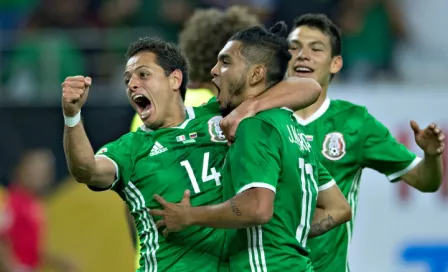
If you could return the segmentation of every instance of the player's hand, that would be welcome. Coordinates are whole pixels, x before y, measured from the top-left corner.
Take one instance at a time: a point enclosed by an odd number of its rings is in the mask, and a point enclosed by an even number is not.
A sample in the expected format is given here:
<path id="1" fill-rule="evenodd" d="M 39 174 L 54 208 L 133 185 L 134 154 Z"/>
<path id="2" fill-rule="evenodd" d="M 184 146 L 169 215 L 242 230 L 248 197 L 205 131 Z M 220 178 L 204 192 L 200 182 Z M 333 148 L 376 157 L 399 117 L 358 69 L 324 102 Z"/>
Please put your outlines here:
<path id="1" fill-rule="evenodd" d="M 170 232 L 178 232 L 184 229 L 189 226 L 189 215 L 188 210 L 191 206 L 190 201 L 190 191 L 186 190 L 180 203 L 175 203 L 167 202 L 164 198 L 159 195 L 155 194 L 154 197 L 155 200 L 163 206 L 163 210 L 153 209 L 150 210 L 150 214 L 154 216 L 159 216 L 163 218 L 156 222 L 156 228 L 165 227 L 163 234 L 166 238 Z"/>
<path id="2" fill-rule="evenodd" d="M 80 111 L 86 100 L 88 96 L 89 88 L 92 84 L 92 80 L 90 77 L 78 76 L 72 77 L 67 77 L 62 84 L 62 103 L 63 111 L 64 115 L 68 117 L 72 117 L 76 115 Z"/>
<path id="3" fill-rule="evenodd" d="M 231 145 L 234 141 L 236 131 L 240 122 L 246 118 L 254 116 L 256 113 L 255 109 L 256 107 L 256 102 L 252 99 L 247 99 L 242 103 L 228 115 L 220 121 L 220 126 L 222 130 L 228 141 L 228 145 Z"/>
<path id="4" fill-rule="evenodd" d="M 444 142 L 445 136 L 443 132 L 439 126 L 434 123 L 431 124 L 423 130 L 420 129 L 418 124 L 414 121 L 411 121 L 410 124 L 415 136 L 415 140 L 419 147 L 424 151 L 426 155 L 437 156 L 442 154 L 444 150 L 445 146 Z"/>

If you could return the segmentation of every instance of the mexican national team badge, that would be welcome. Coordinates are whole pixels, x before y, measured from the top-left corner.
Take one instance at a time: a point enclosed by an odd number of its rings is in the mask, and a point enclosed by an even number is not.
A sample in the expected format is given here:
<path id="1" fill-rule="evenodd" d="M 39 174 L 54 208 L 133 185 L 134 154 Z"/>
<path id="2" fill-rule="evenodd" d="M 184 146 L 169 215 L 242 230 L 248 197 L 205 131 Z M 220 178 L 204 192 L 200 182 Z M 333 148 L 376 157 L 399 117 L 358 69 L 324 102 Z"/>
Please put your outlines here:
<path id="1" fill-rule="evenodd" d="M 211 136 L 211 141 L 218 142 L 227 142 L 227 139 L 226 139 L 224 134 L 220 127 L 219 123 L 222 118 L 221 116 L 214 116 L 216 117 L 212 117 L 208 122 L 208 126 L 209 132 Z"/>
<path id="2" fill-rule="evenodd" d="M 332 160 L 339 160 L 345 155 L 346 151 L 346 145 L 342 134 L 338 132 L 334 132 L 327 134 L 323 143 L 322 153 L 327 159 Z"/>

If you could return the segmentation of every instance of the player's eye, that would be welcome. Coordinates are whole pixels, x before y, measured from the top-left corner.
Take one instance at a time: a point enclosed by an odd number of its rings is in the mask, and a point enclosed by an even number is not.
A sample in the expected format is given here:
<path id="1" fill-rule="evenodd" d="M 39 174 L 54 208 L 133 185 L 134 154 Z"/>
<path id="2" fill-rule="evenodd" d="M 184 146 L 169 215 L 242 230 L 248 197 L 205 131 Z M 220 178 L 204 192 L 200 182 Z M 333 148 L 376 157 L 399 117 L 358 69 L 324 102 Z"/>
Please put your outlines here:
<path id="1" fill-rule="evenodd" d="M 289 48 L 289 50 L 297 50 L 300 48 L 296 45 L 290 45 Z"/>
<path id="2" fill-rule="evenodd" d="M 313 49 L 312 47 L 312 51 L 318 52 L 319 51 L 324 51 L 320 48 L 318 48 L 314 47 Z"/>
<path id="3" fill-rule="evenodd" d="M 124 81 L 125 85 L 127 86 L 129 84 L 130 80 L 129 78 L 125 78 Z"/>
<path id="4" fill-rule="evenodd" d="M 140 72 L 140 77 L 142 77 L 143 78 L 148 76 L 149 74 L 145 72 Z"/>

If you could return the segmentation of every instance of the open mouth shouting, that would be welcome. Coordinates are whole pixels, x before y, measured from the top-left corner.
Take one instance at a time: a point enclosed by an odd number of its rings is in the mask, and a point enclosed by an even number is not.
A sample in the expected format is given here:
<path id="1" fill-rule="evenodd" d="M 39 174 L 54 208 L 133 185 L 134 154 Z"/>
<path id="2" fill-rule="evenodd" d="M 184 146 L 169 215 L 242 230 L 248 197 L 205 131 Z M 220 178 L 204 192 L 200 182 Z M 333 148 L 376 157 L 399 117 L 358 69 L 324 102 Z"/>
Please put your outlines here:
<path id="1" fill-rule="evenodd" d="M 150 115 L 151 114 L 152 104 L 150 100 L 148 98 L 141 94 L 133 94 L 132 96 L 132 100 L 136 106 L 137 111 L 139 115 L 142 120 L 146 120 Z"/>

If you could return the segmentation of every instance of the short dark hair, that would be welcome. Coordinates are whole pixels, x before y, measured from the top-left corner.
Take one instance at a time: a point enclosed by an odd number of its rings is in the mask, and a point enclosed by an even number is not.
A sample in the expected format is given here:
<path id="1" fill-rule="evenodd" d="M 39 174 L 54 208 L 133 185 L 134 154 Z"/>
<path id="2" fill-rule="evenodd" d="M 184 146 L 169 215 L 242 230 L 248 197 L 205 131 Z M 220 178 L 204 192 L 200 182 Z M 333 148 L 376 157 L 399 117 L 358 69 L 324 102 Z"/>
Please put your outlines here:
<path id="1" fill-rule="evenodd" d="M 318 29 L 322 32 L 330 37 L 331 49 L 331 53 L 332 57 L 336 56 L 340 56 L 342 53 L 342 48 L 341 31 L 339 27 L 335 24 L 324 14 L 305 14 L 295 19 L 294 24 L 294 28 L 302 26 L 306 26 Z"/>
<path id="2" fill-rule="evenodd" d="M 150 52 L 156 55 L 157 64 L 163 68 L 166 76 L 170 75 L 174 70 L 180 70 L 182 73 L 182 82 L 179 89 L 183 101 L 185 98 L 186 90 L 188 82 L 188 75 L 189 65 L 187 59 L 184 55 L 182 51 L 175 45 L 171 43 L 165 41 L 157 37 L 145 37 L 143 38 L 139 38 L 137 41 L 133 42 L 129 45 L 125 56 L 127 60 L 139 53 L 144 52 Z"/>
<path id="3" fill-rule="evenodd" d="M 241 52 L 245 59 L 250 65 L 257 64 L 266 64 L 267 70 L 267 85 L 270 87 L 284 79 L 287 69 L 288 62 L 291 58 L 288 41 L 286 39 L 288 33 L 286 24 L 282 21 L 275 24 L 269 31 L 264 28 L 257 26 L 240 31 L 231 37 L 229 41 L 239 41 L 243 44 Z"/>
<path id="4" fill-rule="evenodd" d="M 179 43 L 180 47 L 185 53 L 191 65 L 190 78 L 192 81 L 203 82 L 210 82 L 210 72 L 216 63 L 218 54 L 232 35 L 241 30 L 261 24 L 256 16 L 250 13 L 246 7 L 238 6 L 234 6 L 224 11 L 212 8 L 208 9 L 197 10 L 187 22 L 184 27 L 179 36 Z"/>

